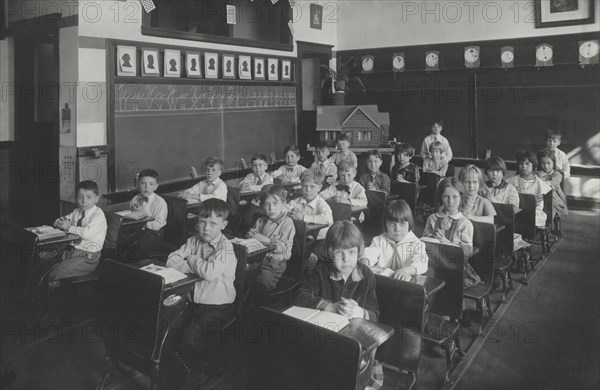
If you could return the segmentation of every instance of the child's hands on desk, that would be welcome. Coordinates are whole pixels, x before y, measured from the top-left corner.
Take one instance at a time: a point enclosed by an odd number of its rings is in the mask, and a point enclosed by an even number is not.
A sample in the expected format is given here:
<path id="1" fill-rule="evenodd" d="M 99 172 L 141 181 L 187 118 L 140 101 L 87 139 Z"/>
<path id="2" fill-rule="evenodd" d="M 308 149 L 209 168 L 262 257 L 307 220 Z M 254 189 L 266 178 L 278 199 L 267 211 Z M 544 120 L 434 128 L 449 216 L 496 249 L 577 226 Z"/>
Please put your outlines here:
<path id="1" fill-rule="evenodd" d="M 61 217 L 56 223 L 56 227 L 61 230 L 66 231 L 71 227 L 71 224 L 69 220 L 64 217 Z"/>
<path id="2" fill-rule="evenodd" d="M 290 218 L 295 219 L 293 220 L 303 221 L 304 219 L 304 213 L 296 209 L 292 209 L 289 213 Z"/>
<path id="3" fill-rule="evenodd" d="M 393 276 L 394 278 L 399 279 L 403 281 L 410 281 L 414 273 L 414 268 L 410 267 L 406 267 L 396 270 Z"/>
<path id="4" fill-rule="evenodd" d="M 433 237 L 437 239 L 438 239 L 441 244 L 449 244 L 451 243 L 446 237 L 444 233 L 445 232 L 440 229 L 438 229 L 434 232 Z"/>
<path id="5" fill-rule="evenodd" d="M 139 202 L 136 202 L 131 205 L 132 211 L 139 211 L 143 210 L 143 203 L 141 201 L 137 201 Z"/>
<path id="6" fill-rule="evenodd" d="M 243 182 L 240 186 L 240 190 L 243 192 L 249 192 L 250 190 L 250 184 L 246 182 Z"/>
<path id="7" fill-rule="evenodd" d="M 268 244 L 267 245 L 271 243 L 271 240 L 263 234 L 259 233 L 257 229 L 253 228 L 251 228 L 248 232 L 247 234 L 248 238 L 253 238 L 259 241 L 264 244 Z"/>

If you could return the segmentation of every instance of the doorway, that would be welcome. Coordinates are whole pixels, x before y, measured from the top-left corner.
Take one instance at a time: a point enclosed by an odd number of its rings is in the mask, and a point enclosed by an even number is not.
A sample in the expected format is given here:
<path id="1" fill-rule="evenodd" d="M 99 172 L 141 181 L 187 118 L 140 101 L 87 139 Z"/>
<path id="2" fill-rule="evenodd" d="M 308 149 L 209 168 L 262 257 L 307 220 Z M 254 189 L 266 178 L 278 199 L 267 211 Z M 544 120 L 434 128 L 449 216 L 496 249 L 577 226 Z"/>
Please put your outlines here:
<path id="1" fill-rule="evenodd" d="M 15 168 L 10 177 L 10 203 L 9 218 L 15 223 L 21 226 L 33 226 L 52 223 L 59 215 L 60 209 L 59 193 L 60 183 L 60 172 L 58 162 L 59 138 L 59 99 L 60 95 L 59 72 L 59 55 L 58 22 L 60 14 L 11 24 L 11 33 L 14 39 L 15 117 L 15 143 L 14 152 L 11 156 L 11 162 Z"/>
<path id="2" fill-rule="evenodd" d="M 322 105 L 321 82 L 321 65 L 329 66 L 329 61 L 332 55 L 332 46 L 299 41 L 297 42 L 299 71 L 298 72 L 298 95 L 297 102 L 298 122 L 297 126 L 298 132 L 298 144 L 301 150 L 306 150 L 306 145 L 310 143 L 313 147 L 318 140 L 316 129 L 316 120 L 317 106 Z M 304 163 L 312 164 L 312 156 L 308 152 L 307 155 L 310 160 Z"/>

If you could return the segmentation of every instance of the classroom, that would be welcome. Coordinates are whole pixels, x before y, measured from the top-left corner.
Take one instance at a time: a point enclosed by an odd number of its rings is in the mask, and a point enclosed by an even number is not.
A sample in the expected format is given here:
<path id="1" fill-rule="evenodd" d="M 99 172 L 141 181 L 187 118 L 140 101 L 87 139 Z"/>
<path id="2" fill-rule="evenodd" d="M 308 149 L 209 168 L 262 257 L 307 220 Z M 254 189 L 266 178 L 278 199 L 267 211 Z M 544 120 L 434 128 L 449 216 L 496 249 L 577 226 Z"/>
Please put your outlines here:
<path id="1" fill-rule="evenodd" d="M 2 389 L 488 389 L 598 389 L 600 385 L 600 243 L 600 3 L 591 0 L 0 0 L 0 122 L 1 322 L 0 385 Z"/>

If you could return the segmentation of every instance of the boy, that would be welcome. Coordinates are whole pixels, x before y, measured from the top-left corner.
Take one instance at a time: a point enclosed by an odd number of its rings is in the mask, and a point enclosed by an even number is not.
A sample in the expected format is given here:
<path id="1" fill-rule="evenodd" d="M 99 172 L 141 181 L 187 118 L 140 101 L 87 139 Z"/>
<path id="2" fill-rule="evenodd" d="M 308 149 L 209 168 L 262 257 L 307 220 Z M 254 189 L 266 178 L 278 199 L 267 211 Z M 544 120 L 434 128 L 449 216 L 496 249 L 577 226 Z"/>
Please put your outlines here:
<path id="1" fill-rule="evenodd" d="M 359 178 L 358 182 L 364 187 L 369 190 L 374 190 L 386 192 L 386 196 L 390 191 L 390 178 L 379 170 L 382 164 L 382 158 L 381 153 L 377 150 L 370 150 L 368 154 L 366 165 L 367 165 L 368 172 L 364 172 Z"/>
<path id="2" fill-rule="evenodd" d="M 324 178 L 321 172 L 310 170 L 306 170 L 301 177 L 301 181 L 303 196 L 299 198 L 289 201 L 287 205 L 292 219 L 316 224 L 329 225 L 333 224 L 333 218 L 331 208 L 323 198 L 319 194 L 322 188 L 322 183 Z M 317 239 L 324 239 L 327 229 L 321 229 Z"/>
<path id="3" fill-rule="evenodd" d="M 259 218 L 252 229 L 247 233 L 248 237 L 256 239 L 265 245 L 274 245 L 275 249 L 266 254 L 262 260 L 256 280 L 251 289 L 251 294 L 257 307 L 265 304 L 270 290 L 275 289 L 286 268 L 287 262 L 291 257 L 295 231 L 294 223 L 287 213 L 286 205 L 287 191 L 280 185 L 268 185 L 263 188 L 261 194 L 261 205 L 266 215 Z"/>
<path id="4" fill-rule="evenodd" d="M 87 180 L 80 182 L 77 186 L 77 192 L 76 199 L 78 208 L 66 216 L 59 218 L 54 223 L 54 227 L 69 233 L 77 234 L 81 237 L 81 241 L 75 244 L 71 244 L 62 254 L 62 260 L 50 271 L 48 279 L 50 287 L 57 287 L 60 279 L 71 277 L 87 275 L 95 270 L 99 261 L 107 230 L 107 222 L 103 211 L 96 205 L 99 199 L 99 192 L 97 183 Z"/>
<path id="5" fill-rule="evenodd" d="M 325 178 L 325 182 L 329 184 L 333 184 L 337 179 L 337 167 L 335 163 L 328 159 L 330 151 L 327 145 L 323 143 L 321 143 L 316 146 L 316 161 L 311 165 L 310 169 L 317 171 L 323 174 Z"/>
<path id="6" fill-rule="evenodd" d="M 448 168 L 448 164 L 443 158 L 443 144 L 439 141 L 434 141 L 430 146 L 430 153 L 431 157 L 424 158 L 423 163 L 423 172 L 429 172 L 434 173 L 441 177 L 445 176 Z"/>
<path id="7" fill-rule="evenodd" d="M 337 185 L 329 187 L 320 194 L 323 199 L 327 200 L 331 199 L 332 201 L 351 204 L 353 206 L 359 206 L 366 207 L 368 203 L 364 187 L 354 180 L 356 173 L 356 168 L 348 161 L 342 161 L 339 165 L 338 174 L 339 180 Z"/>
<path id="8" fill-rule="evenodd" d="M 221 159 L 215 156 L 210 156 L 205 160 L 204 164 L 206 171 L 206 178 L 192 187 L 179 193 L 179 196 L 184 198 L 195 199 L 202 202 L 208 199 L 214 198 L 226 201 L 227 199 L 227 186 L 225 182 L 220 179 L 224 162 Z M 196 170 L 193 166 L 191 169 L 193 178 L 198 178 Z"/>
<path id="9" fill-rule="evenodd" d="M 241 192 L 251 192 L 260 191 L 262 187 L 269 184 L 273 184 L 273 177 L 266 172 L 268 165 L 266 156 L 263 154 L 256 154 L 251 157 L 251 165 L 252 173 L 248 174 L 245 178 L 240 184 Z"/>
<path id="10" fill-rule="evenodd" d="M 139 174 L 137 180 L 137 185 L 139 192 L 130 202 L 130 209 L 135 212 L 142 211 L 149 217 L 154 219 L 146 224 L 138 238 L 137 243 L 139 248 L 135 258 L 142 258 L 160 246 L 163 238 L 164 232 L 163 228 L 166 224 L 167 215 L 168 211 L 166 201 L 155 193 L 158 186 L 158 173 L 152 169 L 144 169 Z"/>
<path id="11" fill-rule="evenodd" d="M 559 130 L 548 129 L 545 133 L 545 138 L 548 151 L 549 150 L 554 154 L 555 160 L 555 169 L 563 174 L 563 180 L 567 179 L 570 175 L 570 166 L 568 158 L 566 154 L 557 147 L 561 144 L 561 134 Z"/>
<path id="12" fill-rule="evenodd" d="M 298 164 L 300 157 L 300 152 L 298 148 L 294 145 L 288 145 L 284 151 L 285 165 L 283 165 L 273 173 L 273 178 L 280 178 L 283 184 L 296 184 L 300 183 L 300 175 L 307 169 L 303 166 Z"/>
<path id="13" fill-rule="evenodd" d="M 339 168 L 340 163 L 343 161 L 347 161 L 351 163 L 355 168 L 358 167 L 358 163 L 357 156 L 353 152 L 349 150 L 350 145 L 350 141 L 347 135 L 339 135 L 337 142 L 337 146 L 340 151 L 331 157 L 331 161 Z"/>
<path id="14" fill-rule="evenodd" d="M 423 141 L 421 151 L 421 155 L 423 159 L 427 157 L 432 158 L 430 147 L 432 143 L 437 141 L 441 143 L 442 159 L 446 164 L 451 161 L 453 156 L 451 148 L 448 141 L 445 137 L 440 134 L 443 128 L 443 121 L 440 119 L 436 119 L 430 123 L 431 134 L 426 137 Z"/>
<path id="15" fill-rule="evenodd" d="M 415 151 L 414 147 L 408 143 L 402 143 L 396 146 L 395 153 L 398 162 L 392 167 L 391 174 L 391 179 L 400 182 L 419 183 L 420 177 L 419 170 L 417 166 L 409 161 L 413 156 Z"/>
<path id="16" fill-rule="evenodd" d="M 197 275 L 201 279 L 195 283 L 192 301 L 188 306 L 188 317 L 183 325 L 181 337 L 175 354 L 185 369 L 187 376 L 186 381 L 189 386 L 198 385 L 207 380 L 206 373 L 200 368 L 200 362 L 207 363 L 218 346 L 219 336 L 209 337 L 208 329 L 219 329 L 234 317 L 232 305 L 236 296 L 234 284 L 237 261 L 232 244 L 221 232 L 227 226 L 228 206 L 224 201 L 212 198 L 201 203 L 198 218 L 198 234 L 190 238 L 179 249 L 168 256 L 166 265 L 183 273 Z"/>

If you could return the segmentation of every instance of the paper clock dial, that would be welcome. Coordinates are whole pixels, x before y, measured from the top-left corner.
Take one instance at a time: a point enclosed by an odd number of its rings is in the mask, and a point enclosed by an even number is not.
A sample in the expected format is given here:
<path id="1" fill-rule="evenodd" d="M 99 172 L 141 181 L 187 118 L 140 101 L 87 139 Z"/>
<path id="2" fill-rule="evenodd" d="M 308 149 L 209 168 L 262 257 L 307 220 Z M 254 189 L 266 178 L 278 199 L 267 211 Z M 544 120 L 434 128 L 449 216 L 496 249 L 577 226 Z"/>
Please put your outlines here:
<path id="1" fill-rule="evenodd" d="M 464 51 L 464 55 L 465 65 L 468 68 L 474 68 L 479 67 L 480 63 L 480 47 L 478 46 L 468 46 L 470 47 L 465 47 Z"/>
<path id="2" fill-rule="evenodd" d="M 503 68 L 512 68 L 514 65 L 514 61 L 515 57 L 514 52 L 514 48 L 511 46 L 506 46 L 501 48 L 500 54 L 501 66 Z"/>
<path id="3" fill-rule="evenodd" d="M 545 66 L 553 66 L 553 56 L 554 54 L 552 45 L 546 44 L 541 44 L 536 47 L 535 55 L 536 57 L 536 66 L 540 67 Z"/>
<path id="4" fill-rule="evenodd" d="M 361 61 L 362 69 L 362 73 L 372 73 L 373 71 L 374 65 L 374 61 L 373 56 L 369 55 L 366 55 L 362 57 L 362 63 Z"/>
<path id="5" fill-rule="evenodd" d="M 600 56 L 599 53 L 600 46 L 598 40 L 590 40 L 586 41 L 579 41 L 579 60 L 581 65 L 587 65 L 598 64 Z"/>
<path id="6" fill-rule="evenodd" d="M 405 69 L 405 60 L 404 53 L 395 53 L 392 58 L 392 67 L 394 72 L 403 72 Z"/>
<path id="7" fill-rule="evenodd" d="M 439 51 L 427 51 L 426 54 L 425 58 L 426 68 L 427 71 L 435 71 L 439 70 Z"/>

